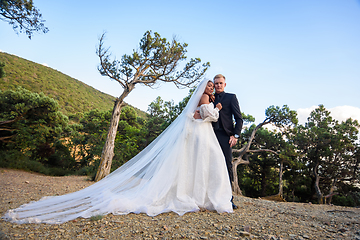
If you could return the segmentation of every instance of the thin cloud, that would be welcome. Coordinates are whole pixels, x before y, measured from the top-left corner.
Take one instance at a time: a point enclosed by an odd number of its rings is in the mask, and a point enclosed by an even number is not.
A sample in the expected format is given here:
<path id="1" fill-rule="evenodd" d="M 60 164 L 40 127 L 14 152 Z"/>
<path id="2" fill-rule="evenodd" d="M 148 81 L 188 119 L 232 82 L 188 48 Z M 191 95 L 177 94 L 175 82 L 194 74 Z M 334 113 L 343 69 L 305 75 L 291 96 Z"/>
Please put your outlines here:
<path id="1" fill-rule="evenodd" d="M 330 109 L 332 117 L 340 121 L 344 121 L 348 119 L 348 118 L 352 118 L 353 120 L 357 119 L 360 123 L 360 108 L 355 107 L 351 106 L 340 106 L 338 107 L 337 107 Z"/>
<path id="2" fill-rule="evenodd" d="M 307 120 L 307 119 L 310 115 L 311 111 L 312 111 L 318 107 L 319 106 L 311 106 L 313 107 L 305 108 L 300 108 L 297 110 L 297 114 L 299 115 L 297 115 L 299 122 L 299 124 L 303 124 L 308 121 Z"/>
<path id="3" fill-rule="evenodd" d="M 360 123 L 360 108 L 351 106 L 344 105 L 346 106 L 339 106 L 332 108 L 327 108 L 327 109 L 332 117 L 340 122 L 343 121 L 348 120 L 346 119 L 351 118 L 354 120 L 358 120 Z M 308 121 L 307 120 L 307 119 L 310 115 L 311 111 L 312 111 L 318 107 L 319 106 L 311 106 L 313 107 L 305 108 L 301 108 L 297 110 L 299 122 L 299 124 L 303 124 Z"/>
<path id="4" fill-rule="evenodd" d="M 351 106 L 343 105 L 345 106 L 339 106 L 332 108 L 327 109 L 332 117 L 340 122 L 345 121 L 350 118 L 354 120 L 357 120 L 360 124 L 360 108 Z M 315 110 L 318 106 L 312 106 L 308 108 L 301 108 L 297 110 L 298 116 L 299 124 L 304 125 L 307 121 L 307 119 L 310 115 L 311 111 Z M 270 131 L 277 131 L 278 129 L 272 124 L 265 125 L 265 129 L 266 128 Z M 360 143 L 360 133 L 359 131 L 357 143 Z"/>

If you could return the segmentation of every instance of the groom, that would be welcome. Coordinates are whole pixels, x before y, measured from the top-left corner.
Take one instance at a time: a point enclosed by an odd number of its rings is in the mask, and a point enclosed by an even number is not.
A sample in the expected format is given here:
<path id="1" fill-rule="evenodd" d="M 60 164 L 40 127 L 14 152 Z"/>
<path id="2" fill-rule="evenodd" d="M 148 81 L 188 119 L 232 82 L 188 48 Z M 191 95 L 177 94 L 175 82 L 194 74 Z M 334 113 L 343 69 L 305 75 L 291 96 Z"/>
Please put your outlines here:
<path id="1" fill-rule="evenodd" d="M 226 87 L 225 76 L 219 74 L 214 77 L 215 93 L 215 97 L 214 106 L 218 103 L 222 103 L 222 108 L 219 114 L 219 118 L 217 122 L 213 122 L 213 127 L 214 131 L 222 150 L 225 157 L 227 167 L 231 186 L 234 179 L 232 167 L 232 148 L 237 142 L 242 128 L 243 122 L 242 116 L 237 98 L 235 94 L 227 93 L 224 92 L 224 88 Z M 231 200 L 234 209 L 238 208 Z"/>

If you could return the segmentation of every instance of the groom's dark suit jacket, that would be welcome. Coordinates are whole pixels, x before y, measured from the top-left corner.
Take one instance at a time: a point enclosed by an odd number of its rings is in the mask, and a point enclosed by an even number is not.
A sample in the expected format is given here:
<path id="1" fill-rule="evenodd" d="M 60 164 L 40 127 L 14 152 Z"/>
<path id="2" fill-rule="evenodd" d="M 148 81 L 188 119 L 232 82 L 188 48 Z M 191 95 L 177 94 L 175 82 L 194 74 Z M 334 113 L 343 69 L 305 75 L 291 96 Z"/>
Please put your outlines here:
<path id="1" fill-rule="evenodd" d="M 226 132 L 228 136 L 232 136 L 236 134 L 239 136 L 243 125 L 243 121 L 242 116 L 237 98 L 235 94 L 227 93 L 223 92 L 219 94 L 215 94 L 215 100 L 214 105 L 215 105 L 220 102 L 222 104 L 222 108 L 220 112 L 219 113 L 219 117 L 218 122 L 213 122 L 214 131 L 215 130 L 222 129 Z M 233 120 L 233 118 L 235 121 L 235 126 Z"/>
<path id="2" fill-rule="evenodd" d="M 219 94 L 215 94 L 215 100 L 214 105 L 220 102 L 222 104 L 222 108 L 219 112 L 219 118 L 217 122 L 212 122 L 214 131 L 224 155 L 229 176 L 230 184 L 234 179 L 232 171 L 232 149 L 229 143 L 230 136 L 236 135 L 240 135 L 243 123 L 242 114 L 241 115 L 239 104 L 236 96 L 237 95 L 223 92 Z M 234 125 L 233 119 L 236 121 Z"/>

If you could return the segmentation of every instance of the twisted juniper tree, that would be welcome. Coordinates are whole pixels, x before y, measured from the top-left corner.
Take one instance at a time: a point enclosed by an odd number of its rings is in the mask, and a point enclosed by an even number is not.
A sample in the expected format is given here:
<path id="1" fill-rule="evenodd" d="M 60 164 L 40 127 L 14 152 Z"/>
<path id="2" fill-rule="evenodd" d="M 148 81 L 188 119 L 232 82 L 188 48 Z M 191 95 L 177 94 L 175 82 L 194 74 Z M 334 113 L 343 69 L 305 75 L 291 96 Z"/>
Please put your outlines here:
<path id="1" fill-rule="evenodd" d="M 157 85 L 161 82 L 170 82 L 175 84 L 179 88 L 194 86 L 203 76 L 210 65 L 209 62 L 202 64 L 200 58 L 191 59 L 187 62 L 182 70 L 178 71 L 179 64 L 186 59 L 187 43 L 180 43 L 175 39 L 168 41 L 155 32 L 147 31 L 140 41 L 139 49 L 133 51 L 131 55 L 124 54 L 120 60 L 110 60 L 109 48 L 104 48 L 104 41 L 105 33 L 100 37 L 98 47 L 96 52 L 100 60 L 100 64 L 98 67 L 100 74 L 118 82 L 123 89 L 122 93 L 115 101 L 110 125 L 105 144 L 102 151 L 99 167 L 94 181 L 100 180 L 109 174 L 114 153 L 114 142 L 117 131 L 121 109 L 124 105 L 124 100 L 137 84 L 153 87 Z"/>
<path id="2" fill-rule="evenodd" d="M 241 149 L 233 149 L 233 153 L 237 153 L 239 155 L 232 160 L 234 180 L 232 183 L 232 188 L 235 194 L 242 195 L 241 189 L 240 188 L 238 182 L 237 168 L 239 164 L 249 164 L 248 155 L 246 155 L 250 153 L 261 152 L 269 152 L 279 156 L 280 153 L 269 149 L 265 149 L 251 150 L 250 147 L 253 143 L 255 136 L 256 132 L 265 125 L 272 123 L 277 127 L 280 128 L 293 124 L 296 125 L 298 121 L 296 116 L 297 116 L 296 111 L 292 110 L 286 105 L 281 108 L 278 106 L 271 106 L 266 109 L 265 113 L 266 117 L 264 121 L 257 125 L 253 130 L 248 140 Z M 280 168 L 280 183 L 279 192 L 283 191 L 282 190 L 282 169 L 283 161 L 281 161 Z"/>

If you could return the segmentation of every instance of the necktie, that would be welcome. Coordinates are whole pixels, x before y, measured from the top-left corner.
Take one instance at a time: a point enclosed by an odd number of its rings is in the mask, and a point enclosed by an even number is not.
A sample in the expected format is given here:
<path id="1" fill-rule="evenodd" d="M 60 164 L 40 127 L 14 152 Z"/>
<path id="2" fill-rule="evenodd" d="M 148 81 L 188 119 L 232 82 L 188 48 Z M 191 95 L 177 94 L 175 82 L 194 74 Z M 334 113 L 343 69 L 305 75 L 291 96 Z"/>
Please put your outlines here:
<path id="1" fill-rule="evenodd" d="M 219 94 L 216 94 L 215 92 L 215 98 L 214 103 L 215 107 L 216 105 L 219 101 Z"/>

